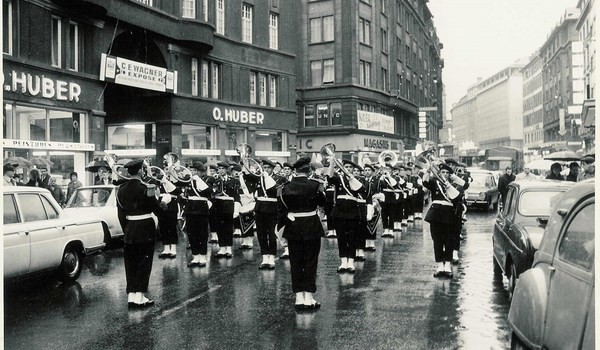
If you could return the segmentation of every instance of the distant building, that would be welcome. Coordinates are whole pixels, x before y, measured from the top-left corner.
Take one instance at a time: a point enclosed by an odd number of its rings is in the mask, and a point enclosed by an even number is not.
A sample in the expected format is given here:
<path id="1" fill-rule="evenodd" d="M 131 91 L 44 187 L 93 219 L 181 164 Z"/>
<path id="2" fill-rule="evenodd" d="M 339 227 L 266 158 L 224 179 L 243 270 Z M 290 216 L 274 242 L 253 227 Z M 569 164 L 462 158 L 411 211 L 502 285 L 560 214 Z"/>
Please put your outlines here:
<path id="1" fill-rule="evenodd" d="M 542 145 L 544 141 L 543 114 L 543 94 L 542 69 L 543 63 L 538 50 L 530 58 L 529 63 L 522 69 L 523 81 L 523 140 L 524 154 L 527 159 L 532 158 L 539 158 Z"/>
<path id="2" fill-rule="evenodd" d="M 588 153 L 595 149 L 595 68 L 596 42 L 595 38 L 596 26 L 596 4 L 594 0 L 579 0 L 577 8 L 582 12 L 577 22 L 576 27 L 579 34 L 579 40 L 582 44 L 583 54 L 584 98 L 581 115 L 582 127 L 579 134 L 584 142 L 584 152 Z"/>

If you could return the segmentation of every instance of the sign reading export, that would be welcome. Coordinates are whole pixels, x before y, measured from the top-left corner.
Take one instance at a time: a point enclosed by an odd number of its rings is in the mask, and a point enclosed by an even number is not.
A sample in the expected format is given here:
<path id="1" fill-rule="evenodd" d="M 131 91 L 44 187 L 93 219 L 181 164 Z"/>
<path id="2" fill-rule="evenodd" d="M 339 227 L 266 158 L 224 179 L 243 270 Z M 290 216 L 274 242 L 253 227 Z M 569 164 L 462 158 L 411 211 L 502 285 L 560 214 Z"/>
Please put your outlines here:
<path id="1" fill-rule="evenodd" d="M 386 115 L 366 111 L 358 110 L 357 113 L 358 125 L 358 129 L 365 130 L 382 132 L 387 133 L 394 133 L 394 118 Z"/>
<path id="2" fill-rule="evenodd" d="M 117 84 L 135 87 L 143 89 L 165 92 L 170 92 L 177 93 L 177 71 L 170 71 L 165 68 L 150 65 L 118 57 L 107 55 L 103 53 L 101 57 L 100 80 L 105 81 L 113 82 Z"/>

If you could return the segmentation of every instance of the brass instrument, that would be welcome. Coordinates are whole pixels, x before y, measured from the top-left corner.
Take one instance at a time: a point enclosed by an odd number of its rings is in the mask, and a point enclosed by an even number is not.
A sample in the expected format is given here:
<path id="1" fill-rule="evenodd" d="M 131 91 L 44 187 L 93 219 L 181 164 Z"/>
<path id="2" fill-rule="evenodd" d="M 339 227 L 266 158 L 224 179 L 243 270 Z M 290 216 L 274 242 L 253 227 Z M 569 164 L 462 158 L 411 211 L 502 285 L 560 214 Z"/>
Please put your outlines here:
<path id="1" fill-rule="evenodd" d="M 334 164 L 340 169 L 340 171 L 350 178 L 350 188 L 355 191 L 362 187 L 362 183 L 358 179 L 354 178 L 353 174 L 345 169 L 343 165 L 335 156 L 335 148 L 336 150 L 335 144 L 331 143 L 327 143 L 320 148 L 320 153 L 323 158 L 331 159 Z"/>
<path id="2" fill-rule="evenodd" d="M 383 169 L 388 166 L 390 167 L 394 167 L 398 162 L 398 157 L 396 153 L 392 151 L 383 151 L 379 154 L 378 159 L 378 163 L 380 164 L 381 168 L 382 169 Z M 385 170 L 381 170 L 384 172 L 383 175 L 389 175 Z M 389 158 L 391 160 L 385 160 Z"/>
<path id="3" fill-rule="evenodd" d="M 419 154 L 415 159 L 415 167 L 419 168 L 421 172 L 430 172 L 444 187 L 446 194 L 450 199 L 454 199 L 460 195 L 459 191 L 451 185 L 449 181 L 441 176 L 439 166 L 444 162 L 435 156 L 436 148 L 431 148 Z"/>
<path id="4" fill-rule="evenodd" d="M 104 157 L 114 174 L 123 179 L 128 180 L 132 179 L 131 175 L 123 165 L 117 164 L 118 157 L 114 154 L 107 153 Z M 150 166 L 150 160 L 146 156 L 143 160 L 143 164 L 142 169 L 144 169 L 144 175 L 141 177 L 148 177 L 153 179 L 160 182 L 160 178 L 164 178 L 165 174 L 163 170 L 157 167 Z M 147 186 L 148 190 L 147 194 L 151 197 L 155 195 L 158 199 L 159 192 L 156 188 L 156 185 L 148 183 L 140 179 L 143 184 Z M 153 171 L 157 171 L 156 175 L 153 174 Z"/>
<path id="5" fill-rule="evenodd" d="M 260 163 L 249 156 L 252 152 L 251 146 L 245 143 L 240 143 L 236 148 L 237 153 L 240 155 L 240 160 L 242 165 L 248 173 L 254 174 L 258 176 L 262 176 L 262 167 Z"/>
<path id="6" fill-rule="evenodd" d="M 165 173 L 173 180 L 186 183 L 190 182 L 192 178 L 192 174 L 190 170 L 179 163 L 179 157 L 175 153 L 169 152 L 163 156 L 167 164 Z"/>

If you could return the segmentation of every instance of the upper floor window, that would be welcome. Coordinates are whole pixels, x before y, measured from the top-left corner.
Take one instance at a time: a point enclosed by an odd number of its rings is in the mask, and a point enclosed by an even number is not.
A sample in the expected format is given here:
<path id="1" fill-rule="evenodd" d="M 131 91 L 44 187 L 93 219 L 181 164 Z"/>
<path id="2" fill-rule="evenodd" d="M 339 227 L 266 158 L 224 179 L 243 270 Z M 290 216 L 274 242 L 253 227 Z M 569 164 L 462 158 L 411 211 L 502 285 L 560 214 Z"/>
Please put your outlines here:
<path id="1" fill-rule="evenodd" d="M 192 91 L 192 95 L 197 97 L 198 93 L 198 60 L 194 58 L 192 58 L 191 65 L 191 75 Z"/>
<path id="2" fill-rule="evenodd" d="M 388 0 L 381 0 L 381 11 L 382 13 L 386 13 L 387 8 L 386 7 L 386 1 Z"/>
<path id="3" fill-rule="evenodd" d="M 276 107 L 277 103 L 277 79 L 274 75 L 269 75 L 269 106 L 272 107 Z"/>
<path id="4" fill-rule="evenodd" d="M 359 84 L 368 87 L 372 86 L 371 85 L 371 75 L 370 77 L 371 69 L 371 63 L 364 61 L 360 60 L 362 61 L 359 61 Z"/>
<path id="5" fill-rule="evenodd" d="M 252 6 L 243 3 L 242 8 L 242 41 L 248 43 L 252 43 L 252 24 L 253 10 Z"/>
<path id="6" fill-rule="evenodd" d="M 205 22 L 208 22 L 209 20 L 209 0 L 202 0 L 203 2 L 203 18 Z"/>
<path id="7" fill-rule="evenodd" d="M 201 66 L 201 80 L 202 78 L 201 95 L 203 97 L 208 97 L 209 95 L 209 65 L 207 61 L 202 61 Z"/>
<path id="8" fill-rule="evenodd" d="M 153 6 L 153 0 L 136 0 L 139 2 L 145 5 L 149 6 Z"/>
<path id="9" fill-rule="evenodd" d="M 187 18 L 195 18 L 196 16 L 196 0 L 182 0 L 182 17 Z"/>
<path id="10" fill-rule="evenodd" d="M 388 37 L 387 32 L 385 29 L 381 29 L 381 51 L 386 52 L 388 51 Z"/>
<path id="11" fill-rule="evenodd" d="M 79 70 L 79 24 L 71 21 L 69 24 L 68 38 L 67 45 L 67 61 L 68 69 L 75 71 Z"/>
<path id="12" fill-rule="evenodd" d="M 75 71 L 79 71 L 80 49 L 81 51 L 82 38 L 80 34 L 80 27 L 78 23 L 57 17 L 53 15 L 51 22 L 52 22 L 51 35 L 51 62 L 52 66 L 60 68 L 66 68 Z"/>
<path id="13" fill-rule="evenodd" d="M 52 50 L 51 54 L 52 66 L 58 67 L 62 67 L 62 54 L 61 56 L 62 48 L 62 36 L 61 34 L 62 30 L 61 19 L 57 17 L 52 17 L 52 27 L 51 34 Z"/>
<path id="14" fill-rule="evenodd" d="M 259 87 L 260 101 L 259 101 L 261 106 L 265 106 L 267 105 L 266 84 L 267 84 L 266 77 L 264 74 L 259 74 Z"/>
<path id="15" fill-rule="evenodd" d="M 334 40 L 334 25 L 333 16 L 327 16 L 323 17 L 314 18 L 310 19 L 310 43 L 314 43 L 325 42 Z"/>
<path id="16" fill-rule="evenodd" d="M 221 68 L 219 64 L 213 62 L 211 65 L 212 69 L 212 89 L 211 94 L 212 98 L 220 98 L 220 90 Z"/>
<path id="17" fill-rule="evenodd" d="M 277 50 L 278 48 L 278 15 L 274 13 L 270 13 L 269 16 L 269 48 Z"/>
<path id="18" fill-rule="evenodd" d="M 371 43 L 371 39 L 370 35 L 371 31 L 370 26 L 370 21 L 367 20 L 362 18 L 359 18 L 359 42 L 365 44 L 370 45 Z"/>
<path id="19" fill-rule="evenodd" d="M 256 85 L 257 73 L 251 71 L 250 76 L 249 86 L 250 92 L 250 103 L 253 104 L 257 104 L 257 87 Z"/>
<path id="20" fill-rule="evenodd" d="M 328 59 L 322 60 L 311 61 L 311 86 L 318 86 L 322 84 L 329 84 L 334 83 L 335 79 L 335 72 L 334 59 Z"/>
<path id="21" fill-rule="evenodd" d="M 12 1 L 4 1 L 3 5 L 3 54 L 13 55 L 13 22 L 12 5 Z"/>
<path id="22" fill-rule="evenodd" d="M 225 35 L 224 31 L 225 11 L 225 3 L 224 5 L 225 0 L 217 0 L 216 5 L 216 31 L 218 34 Z"/>

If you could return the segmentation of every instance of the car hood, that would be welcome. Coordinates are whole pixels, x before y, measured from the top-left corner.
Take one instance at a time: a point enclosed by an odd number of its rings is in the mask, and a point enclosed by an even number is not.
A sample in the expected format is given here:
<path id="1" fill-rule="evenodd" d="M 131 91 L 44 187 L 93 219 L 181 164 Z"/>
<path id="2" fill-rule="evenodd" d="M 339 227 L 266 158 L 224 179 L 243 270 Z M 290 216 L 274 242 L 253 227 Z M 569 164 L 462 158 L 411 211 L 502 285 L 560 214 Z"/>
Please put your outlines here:
<path id="1" fill-rule="evenodd" d="M 485 187 L 477 184 L 471 183 L 466 191 L 466 192 L 473 193 L 486 192 L 488 189 Z"/>
<path id="2" fill-rule="evenodd" d="M 544 232 L 544 228 L 539 226 L 524 226 L 523 228 L 528 234 L 530 238 L 532 244 L 535 249 L 537 250 L 543 237 Z"/>
<path id="3" fill-rule="evenodd" d="M 101 210 L 105 207 L 74 207 L 72 208 L 64 208 L 63 213 L 66 217 L 73 218 L 95 218 L 101 220 L 99 216 L 99 210 Z"/>

